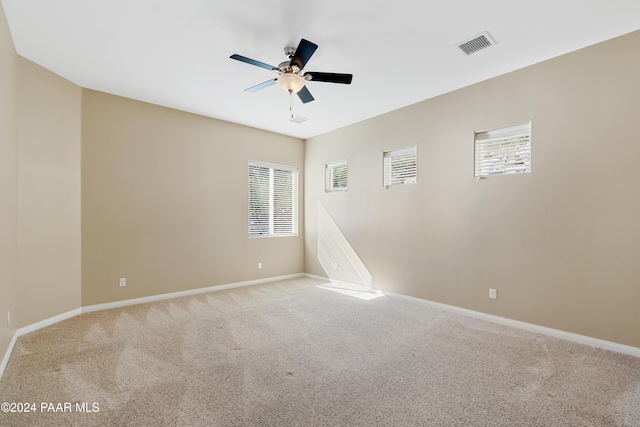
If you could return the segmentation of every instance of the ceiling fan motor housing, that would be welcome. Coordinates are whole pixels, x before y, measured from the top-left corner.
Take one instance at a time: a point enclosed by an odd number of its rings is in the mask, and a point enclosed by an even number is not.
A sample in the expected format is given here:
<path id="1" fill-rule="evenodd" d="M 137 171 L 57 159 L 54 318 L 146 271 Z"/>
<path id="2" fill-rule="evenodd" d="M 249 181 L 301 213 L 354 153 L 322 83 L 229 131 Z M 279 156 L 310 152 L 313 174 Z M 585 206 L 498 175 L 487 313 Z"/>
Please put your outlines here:
<path id="1" fill-rule="evenodd" d="M 284 54 L 290 59 L 293 57 L 296 51 L 296 47 L 292 46 L 286 46 L 284 49 Z"/>
<path id="2" fill-rule="evenodd" d="M 298 67 L 293 66 L 292 68 L 290 61 L 286 61 L 281 63 L 278 65 L 278 72 L 281 74 L 292 73 L 296 73 L 300 71 L 301 70 L 296 71 L 294 70 Z"/>

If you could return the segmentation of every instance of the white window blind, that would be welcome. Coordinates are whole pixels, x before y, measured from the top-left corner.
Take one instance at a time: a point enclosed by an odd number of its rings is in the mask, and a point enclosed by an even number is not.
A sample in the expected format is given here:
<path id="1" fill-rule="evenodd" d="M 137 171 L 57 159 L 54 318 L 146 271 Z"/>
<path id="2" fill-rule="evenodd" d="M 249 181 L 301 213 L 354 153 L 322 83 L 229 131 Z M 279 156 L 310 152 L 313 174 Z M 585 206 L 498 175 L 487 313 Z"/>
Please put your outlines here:
<path id="1" fill-rule="evenodd" d="M 475 140 L 475 176 L 479 178 L 500 175 L 531 172 L 531 122 L 525 124 L 486 132 L 476 133 Z"/>
<path id="2" fill-rule="evenodd" d="M 249 233 L 250 237 L 269 236 L 284 236 L 297 235 L 297 202 L 298 170 L 292 167 L 253 162 L 249 162 Z"/>
<path id="3" fill-rule="evenodd" d="M 326 180 L 326 184 L 325 188 L 326 192 L 341 191 L 346 191 L 348 188 L 347 184 L 348 170 L 347 165 L 347 161 L 342 161 L 326 164 L 325 170 Z"/>
<path id="4" fill-rule="evenodd" d="M 384 152 L 383 156 L 384 164 L 384 187 L 402 184 L 411 184 L 417 182 L 417 150 L 415 146 L 409 148 Z"/>

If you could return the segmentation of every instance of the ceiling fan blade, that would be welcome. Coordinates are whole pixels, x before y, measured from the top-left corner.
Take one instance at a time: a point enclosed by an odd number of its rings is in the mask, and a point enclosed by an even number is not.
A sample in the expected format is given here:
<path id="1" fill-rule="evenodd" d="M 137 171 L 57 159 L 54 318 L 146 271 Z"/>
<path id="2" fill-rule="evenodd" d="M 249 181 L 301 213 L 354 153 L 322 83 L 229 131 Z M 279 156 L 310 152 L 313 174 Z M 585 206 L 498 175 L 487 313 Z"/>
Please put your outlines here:
<path id="1" fill-rule="evenodd" d="M 230 56 L 230 58 L 256 66 L 264 68 L 270 70 L 277 70 L 277 68 L 265 63 L 255 60 L 236 54 Z"/>
<path id="2" fill-rule="evenodd" d="M 312 81 L 325 82 L 347 84 L 351 84 L 352 80 L 352 74 L 328 73 L 322 72 L 306 72 L 305 75 L 310 75 Z"/>
<path id="3" fill-rule="evenodd" d="M 312 101 L 315 99 L 314 98 L 309 91 L 306 86 L 303 86 L 301 90 L 297 93 L 300 99 L 303 103 L 307 103 Z"/>
<path id="4" fill-rule="evenodd" d="M 277 78 L 273 78 L 275 79 L 269 80 L 264 82 L 246 89 L 244 90 L 247 92 L 256 92 L 260 90 L 275 84 L 277 80 Z"/>
<path id="5" fill-rule="evenodd" d="M 301 39 L 301 40 L 290 62 L 291 66 L 296 65 L 301 71 L 319 46 L 305 39 Z"/>

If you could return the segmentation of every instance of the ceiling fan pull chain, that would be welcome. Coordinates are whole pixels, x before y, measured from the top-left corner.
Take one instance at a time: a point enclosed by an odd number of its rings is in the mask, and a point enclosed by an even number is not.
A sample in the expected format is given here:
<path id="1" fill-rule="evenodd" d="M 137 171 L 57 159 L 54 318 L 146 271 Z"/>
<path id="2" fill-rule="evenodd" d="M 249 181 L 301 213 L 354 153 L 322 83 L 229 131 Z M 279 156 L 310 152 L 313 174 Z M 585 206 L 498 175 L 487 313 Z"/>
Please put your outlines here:
<path id="1" fill-rule="evenodd" d="M 290 94 L 290 107 L 291 119 L 295 118 L 294 117 L 293 112 L 293 91 L 290 90 L 289 92 Z"/>

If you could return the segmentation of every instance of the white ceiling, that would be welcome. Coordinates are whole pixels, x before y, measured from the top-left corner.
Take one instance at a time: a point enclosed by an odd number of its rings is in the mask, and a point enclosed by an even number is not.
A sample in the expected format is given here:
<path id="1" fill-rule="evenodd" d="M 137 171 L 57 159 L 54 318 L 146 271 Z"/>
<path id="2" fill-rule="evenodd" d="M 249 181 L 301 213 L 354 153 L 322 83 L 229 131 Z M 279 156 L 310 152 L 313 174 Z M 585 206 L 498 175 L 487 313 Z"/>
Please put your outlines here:
<path id="1" fill-rule="evenodd" d="M 338 0 L 251 0 L 237 1 L 201 0 L 2 0 L 18 54 L 84 87 L 301 138 L 314 136 L 596 43 L 640 29 L 640 0 L 396 0 L 392 1 Z M 350 86 L 311 81 L 306 84 L 316 100 L 305 105 L 294 97 L 294 114 L 311 119 L 301 124 L 289 122 L 289 95 L 275 85 L 253 94 L 242 90 L 277 76 L 273 72 L 229 59 L 234 52 L 275 66 L 286 59 L 282 48 L 297 44 L 302 37 L 320 45 L 305 70 L 354 74 L 353 82 Z M 454 46 L 485 31 L 495 39 L 497 45 L 466 57 Z"/>

